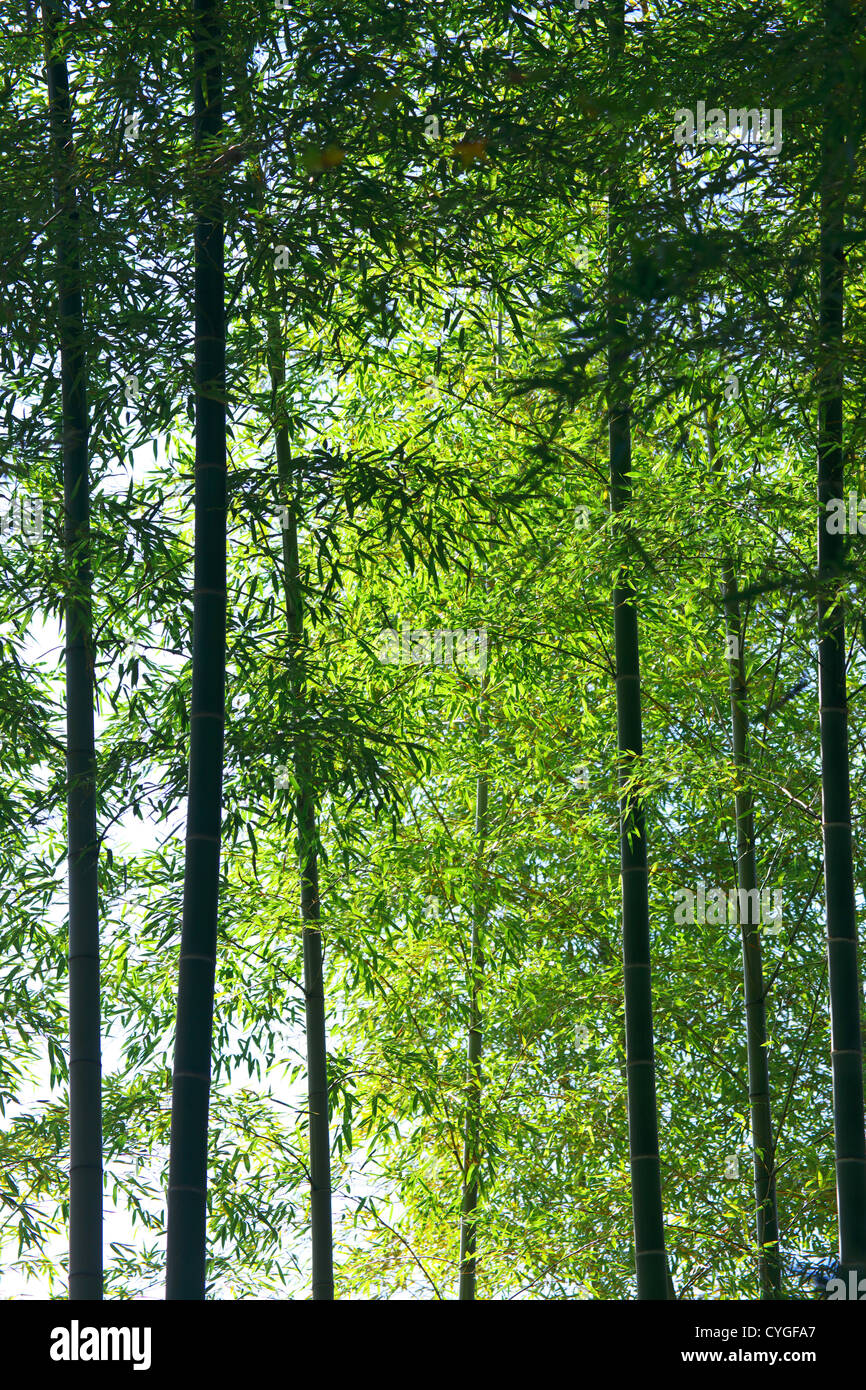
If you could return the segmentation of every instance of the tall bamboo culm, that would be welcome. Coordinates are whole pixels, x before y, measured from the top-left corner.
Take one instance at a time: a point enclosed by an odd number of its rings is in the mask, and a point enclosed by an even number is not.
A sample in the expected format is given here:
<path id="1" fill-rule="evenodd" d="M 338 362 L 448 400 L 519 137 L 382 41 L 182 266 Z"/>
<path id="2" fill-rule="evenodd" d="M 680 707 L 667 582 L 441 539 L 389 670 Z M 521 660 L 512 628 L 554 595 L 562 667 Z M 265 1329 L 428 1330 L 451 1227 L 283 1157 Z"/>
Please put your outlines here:
<path id="1" fill-rule="evenodd" d="M 267 263 L 265 278 L 267 301 L 267 357 L 271 388 L 271 423 L 274 433 L 279 494 L 285 500 L 281 512 L 283 580 L 287 630 L 287 665 L 293 712 L 293 792 L 297 839 L 304 984 L 308 1103 L 312 1287 L 313 1301 L 334 1301 L 332 1189 L 330 1145 L 326 1010 L 318 869 L 318 833 L 313 751 L 309 733 L 304 610 L 298 541 L 299 485 L 292 456 L 282 396 L 286 381 L 286 365 L 273 264 Z M 266 213 L 266 185 L 260 165 L 255 175 L 256 201 L 263 236 L 273 234 L 272 222 Z"/>
<path id="2" fill-rule="evenodd" d="M 757 922 L 741 925 L 745 1003 L 748 1079 L 756 1210 L 756 1228 L 761 1298 L 772 1300 L 781 1298 L 781 1270 L 775 1174 L 775 1143 L 772 1122 L 767 1051 L 766 1002 L 761 935 Z M 738 888 L 749 896 L 758 890 L 754 821 L 751 792 L 746 781 L 750 767 L 748 708 L 744 629 L 733 562 L 727 559 L 723 565 L 722 593 L 725 606 L 727 635 L 736 641 L 735 652 L 730 659 L 729 682 L 734 763 L 737 775 L 735 798 Z M 738 900 L 751 903 L 755 897 L 747 896 Z"/>
<path id="3" fill-rule="evenodd" d="M 641 798 L 625 789 L 625 782 L 639 770 L 643 755 L 637 599 L 628 572 L 623 567 L 613 594 L 618 750 L 620 773 L 620 833 L 628 1121 L 637 1288 L 638 1299 L 667 1300 L 672 1296 L 665 1247 L 661 1190 L 653 1031 L 647 857 L 645 814 Z M 631 495 L 631 427 L 627 307 L 621 294 L 627 260 L 622 241 L 621 209 L 623 202 L 621 171 L 614 164 L 609 173 L 608 268 L 607 298 L 609 448 L 612 513 L 627 513 Z M 610 69 L 613 82 L 625 47 L 625 18 L 624 5 L 609 17 Z"/>
<path id="4" fill-rule="evenodd" d="M 332 1210 L 326 1020 L 318 865 L 318 836 L 312 751 L 308 726 L 304 621 L 297 527 L 297 500 L 287 427 L 281 422 L 277 394 L 285 379 L 285 364 L 272 321 L 270 335 L 271 380 L 274 389 L 278 472 L 282 496 L 289 497 L 282 516 L 283 565 L 287 623 L 289 679 L 295 723 L 293 757 L 303 956 L 308 1095 L 312 1266 L 312 1294 L 314 1302 L 334 1300 Z"/>
<path id="5" fill-rule="evenodd" d="M 193 660 L 186 849 L 173 1086 L 169 1181 L 166 1297 L 173 1300 L 202 1300 L 205 1296 L 208 1126 L 217 931 L 225 707 L 226 573 L 226 454 L 224 237 L 221 190 L 215 173 L 203 168 L 209 143 L 219 134 L 222 122 L 222 21 L 220 0 L 194 0 L 195 232 L 195 440 Z"/>
<path id="6" fill-rule="evenodd" d="M 848 176 L 845 130 L 850 116 L 841 78 L 827 97 L 822 135 L 820 209 L 820 292 L 818 366 L 818 533 L 817 542 L 820 735 L 822 779 L 822 814 L 832 1052 L 833 1102 L 840 1260 L 843 1277 L 852 1270 L 866 1277 L 866 1154 L 860 998 L 852 845 L 844 607 L 836 580 L 844 560 L 844 538 L 827 530 L 827 505 L 831 499 L 844 497 L 843 402 L 845 181 Z M 840 73 L 851 25 L 850 0 L 825 0 L 824 19 L 829 65 Z"/>
<path id="7" fill-rule="evenodd" d="M 469 1025 L 467 1049 L 467 1077 L 463 1156 L 463 1187 L 461 1207 L 459 1300 L 474 1300 L 476 1296 L 477 1254 L 477 1213 L 479 1193 L 479 1168 L 481 1160 L 481 1111 L 483 1082 L 481 1066 L 483 1027 L 480 996 L 484 978 L 485 962 L 483 934 L 486 920 L 485 850 L 488 832 L 488 809 L 489 783 L 486 771 L 482 771 L 476 779 L 475 838 L 479 883 L 474 896 L 469 968 Z M 483 748 L 489 733 L 484 706 L 486 677 L 482 677 L 480 735 Z"/>
<path id="8" fill-rule="evenodd" d="M 87 372 L 82 305 L 80 232 L 68 71 L 64 53 L 66 8 L 60 0 L 46 0 L 42 8 L 54 181 L 55 231 L 59 302 L 64 510 L 66 665 L 68 881 L 69 891 L 69 1099 L 70 1123 L 69 1218 L 69 1300 L 100 1300 L 103 1295 L 103 1254 L 100 982 L 94 718 L 94 666 L 88 441 Z"/>
<path id="9" fill-rule="evenodd" d="M 755 1200 L 759 1282 L 762 1299 L 775 1300 L 781 1298 L 781 1266 L 775 1168 L 775 1150 L 767 1052 L 766 995 L 761 934 L 756 923 L 745 923 L 741 929 L 744 982 L 748 1080 Z M 736 565 L 732 556 L 726 556 L 722 563 L 721 591 L 725 612 L 727 638 L 735 640 L 735 650 L 729 659 L 729 685 L 733 758 L 736 775 L 735 806 L 737 849 L 737 888 L 748 896 L 737 900 L 751 903 L 758 888 L 756 848 L 752 795 L 748 782 L 750 766 L 748 689 L 745 654 L 745 629 L 739 599 Z M 716 467 L 715 433 L 708 409 L 702 412 L 708 468 L 711 473 Z M 692 324 L 697 338 L 701 327 L 697 311 L 692 309 Z"/>
<path id="10" fill-rule="evenodd" d="M 744 924 L 741 935 L 743 961 L 749 1103 L 752 1140 L 759 1284 L 762 1299 L 774 1300 L 781 1297 L 781 1266 L 775 1168 L 775 1150 L 767 1052 L 766 997 L 761 936 L 756 924 Z M 736 655 L 730 659 L 729 682 L 733 759 L 737 777 L 735 799 L 737 850 L 737 888 L 751 896 L 757 889 L 757 860 L 752 797 L 748 782 L 750 763 L 749 732 L 749 699 L 745 655 L 745 627 L 741 613 L 735 559 L 729 555 L 722 559 L 721 593 L 724 606 L 727 637 L 736 639 Z M 706 405 L 702 412 L 708 472 L 712 474 L 717 466 L 715 423 Z M 701 315 L 696 303 L 689 304 L 689 314 L 696 343 L 704 337 Z M 671 197 L 680 202 L 680 186 L 676 157 L 672 152 L 670 163 Z M 679 215 L 683 231 L 688 231 L 686 217 Z M 741 901 L 755 901 L 749 895 Z"/>

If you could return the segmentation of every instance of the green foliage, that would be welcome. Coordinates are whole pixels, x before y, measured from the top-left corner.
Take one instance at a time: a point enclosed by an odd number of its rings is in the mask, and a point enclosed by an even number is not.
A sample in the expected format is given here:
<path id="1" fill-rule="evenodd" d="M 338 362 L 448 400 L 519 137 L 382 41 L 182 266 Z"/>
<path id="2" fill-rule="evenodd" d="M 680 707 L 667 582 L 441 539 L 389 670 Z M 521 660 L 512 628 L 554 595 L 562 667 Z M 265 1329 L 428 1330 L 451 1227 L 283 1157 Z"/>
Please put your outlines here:
<path id="1" fill-rule="evenodd" d="M 678 1297 L 751 1298 L 758 1294 L 739 929 L 673 920 L 678 889 L 736 885 L 735 793 L 720 575 L 734 557 L 745 621 L 759 881 L 784 891 L 784 931 L 763 943 L 782 1255 L 821 1255 L 836 1246 L 814 617 L 818 124 L 830 77 L 817 5 L 801 3 L 632 6 L 621 70 L 611 82 L 605 6 L 453 4 L 271 6 L 226 0 L 226 127 L 209 157 L 224 171 L 228 249 L 229 575 L 227 722 L 208 1209 L 210 1298 L 305 1297 L 309 1286 L 303 971 L 291 754 L 300 735 L 308 742 L 318 805 L 338 1298 L 455 1298 L 458 1285 L 470 960 L 473 905 L 485 913 L 478 1298 L 621 1299 L 635 1295 L 625 1079 L 611 587 L 625 569 L 638 596 L 645 757 L 632 778 L 647 807 L 656 1058 L 666 1239 Z M 153 1296 L 161 1290 L 189 727 L 192 590 L 192 209 L 202 173 L 193 154 L 189 38 L 164 0 L 75 10 L 66 33 L 75 97 L 92 443 L 106 1198 L 113 1209 L 107 1296 Z M 0 244 L 9 272 L 0 330 L 3 484 L 44 498 L 44 538 L 0 543 L 0 1241 L 7 1278 L 63 1297 L 68 1158 L 63 690 L 57 676 L 63 583 L 59 384 L 40 36 L 24 15 L 0 35 Z M 864 490 L 863 11 L 857 7 L 842 81 L 850 84 L 844 430 L 851 488 Z M 607 176 L 614 158 L 627 196 L 621 210 L 632 418 L 633 496 L 627 517 L 609 512 L 606 399 Z M 864 538 L 850 537 L 840 578 L 849 624 L 850 758 L 858 912 L 864 911 Z M 673 145 L 674 114 L 699 94 L 711 105 L 784 108 L 783 149 Z M 480 724 L 478 674 L 464 668 L 380 661 L 382 632 L 487 631 L 486 738 Z M 289 679 L 280 508 L 295 508 L 304 612 L 302 702 Z M 274 420 L 285 421 L 295 470 L 291 498 L 276 463 Z M 473 822 L 478 774 L 489 779 L 489 834 L 479 855 Z M 268 370 L 269 316 L 275 313 L 287 370 L 275 393 Z M 788 1274 L 786 1297 L 809 1296 Z"/>

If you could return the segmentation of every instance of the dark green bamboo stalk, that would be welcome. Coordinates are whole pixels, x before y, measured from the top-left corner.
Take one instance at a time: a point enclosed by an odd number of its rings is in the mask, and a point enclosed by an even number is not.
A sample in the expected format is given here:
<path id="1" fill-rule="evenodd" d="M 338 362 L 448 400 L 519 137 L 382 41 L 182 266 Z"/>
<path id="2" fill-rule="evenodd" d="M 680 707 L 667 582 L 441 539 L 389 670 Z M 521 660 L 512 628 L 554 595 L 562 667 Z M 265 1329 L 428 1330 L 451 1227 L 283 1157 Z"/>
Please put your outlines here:
<path id="1" fill-rule="evenodd" d="M 80 237 L 68 71 L 63 53 L 62 0 L 47 0 L 42 7 L 54 172 L 55 228 L 59 299 L 64 505 L 64 546 L 68 587 L 66 592 L 67 820 L 69 904 L 69 1092 L 70 1128 L 69 1227 L 69 1299 L 101 1300 L 103 1292 L 101 1049 L 98 890 L 98 848 L 95 793 L 94 678 L 86 362 L 82 308 Z"/>
<path id="2" fill-rule="evenodd" d="M 188 796 L 183 912 L 179 973 L 168 1200 L 167 1299 L 198 1300 L 205 1297 L 208 1120 L 216 953 L 225 705 L 226 575 L 226 455 L 224 235 L 221 191 L 215 173 L 202 172 L 203 155 L 222 123 L 222 29 L 220 0 L 194 0 L 195 200 L 195 523 L 193 653 Z"/>
<path id="3" fill-rule="evenodd" d="M 285 361 L 276 315 L 268 316 L 269 355 L 278 471 L 281 495 L 289 499 L 282 517 L 283 559 L 288 639 L 289 679 L 295 723 L 293 761 L 300 883 L 307 1057 L 311 1204 L 312 1299 L 329 1301 L 334 1299 L 332 1213 L 326 1025 L 318 870 L 318 839 L 312 752 L 306 721 L 305 641 L 303 603 L 298 545 L 296 488 L 287 427 L 283 419 L 279 393 L 285 382 Z M 274 285 L 271 277 L 271 304 L 274 300 Z"/>
<path id="4" fill-rule="evenodd" d="M 643 754 L 637 601 L 628 571 L 623 566 L 614 590 L 614 634 L 620 790 L 622 905 L 628 1119 L 638 1299 L 668 1299 L 670 1294 L 662 1208 L 653 1032 L 646 830 L 644 808 L 640 796 L 626 790 L 625 783 L 638 771 Z M 626 512 L 631 496 L 631 426 L 627 308 L 621 290 L 626 264 L 621 222 L 621 172 L 613 167 L 609 175 L 607 322 L 608 330 L 609 446 L 612 513 Z M 625 42 L 624 6 L 609 19 L 611 73 L 615 73 Z"/>
<path id="5" fill-rule="evenodd" d="M 859 975 L 852 847 L 844 607 L 837 579 L 844 557 L 844 539 L 827 530 L 827 506 L 831 499 L 844 497 L 843 362 L 844 249 L 847 158 L 845 127 L 849 114 L 843 92 L 838 88 L 827 99 L 823 128 L 820 227 L 820 289 L 818 371 L 818 535 L 817 542 L 820 730 L 822 777 L 822 814 L 832 1048 L 833 1100 L 841 1276 L 853 1270 L 866 1277 L 866 1155 Z M 825 0 L 824 15 L 831 62 L 845 51 L 851 23 L 850 0 Z"/>
<path id="6" fill-rule="evenodd" d="M 637 611 L 633 586 L 624 570 L 614 591 L 614 634 L 616 673 L 618 748 L 620 763 L 621 856 L 626 1049 L 629 1135 L 638 1299 L 667 1299 L 668 1285 L 662 1209 L 653 1034 L 646 832 L 644 806 L 638 796 L 625 790 L 624 783 L 635 772 L 643 755 Z M 611 497 L 614 512 L 623 511 L 630 496 L 630 438 L 628 413 L 619 410 L 610 417 Z"/>
<path id="7" fill-rule="evenodd" d="M 300 884 L 308 1083 L 312 1258 L 312 1292 L 314 1300 L 334 1300 L 332 1214 L 326 1024 L 319 894 L 316 811 L 313 788 L 312 751 L 305 728 L 306 684 L 303 672 L 303 615 L 295 504 L 290 474 L 291 499 L 283 532 L 283 554 L 289 646 L 290 685 L 299 726 L 295 735 L 293 756 Z M 285 476 L 285 467 L 288 457 L 288 438 L 284 429 L 277 447 L 281 478 Z"/>
<path id="8" fill-rule="evenodd" d="M 480 881 L 474 897 L 469 973 L 469 1024 L 467 1054 L 467 1077 L 463 1156 L 463 1185 L 461 1219 L 459 1300 L 474 1300 L 476 1296 L 478 1176 L 481 1159 L 481 1112 L 483 1081 L 481 1063 L 483 1033 L 480 995 L 483 983 L 485 964 L 483 934 L 486 923 L 486 884 L 484 880 L 484 859 L 488 828 L 488 807 L 489 785 L 486 771 L 481 771 L 476 780 L 475 837 Z M 482 748 L 489 733 L 484 710 L 486 678 L 482 676 L 480 732 Z"/>
<path id="9" fill-rule="evenodd" d="M 333 1251 L 326 1024 L 319 894 L 316 810 L 313 787 L 312 751 L 305 727 L 306 693 L 303 660 L 303 615 L 294 491 L 290 470 L 287 483 L 291 500 L 286 510 L 283 534 L 283 555 L 289 647 L 289 677 L 297 723 L 293 750 L 302 930 L 308 1087 L 312 1259 L 312 1292 L 314 1300 L 334 1300 Z M 287 431 L 278 431 L 278 466 L 282 480 L 290 469 Z"/>
<path id="10" fill-rule="evenodd" d="M 742 938 L 750 1111 L 753 1153 L 759 1274 L 762 1300 L 781 1298 L 781 1270 L 775 1176 L 775 1143 L 771 1115 L 761 934 L 757 924 L 741 924 Z M 747 783 L 750 763 L 748 721 L 748 691 L 745 666 L 744 635 L 734 565 L 728 560 L 724 561 L 722 589 L 725 606 L 727 635 L 736 639 L 736 657 L 729 662 L 729 681 L 734 762 L 737 772 L 735 799 L 737 830 L 737 888 L 750 894 L 758 890 L 754 822 L 751 793 Z M 748 897 L 740 901 L 750 902 L 755 899 Z"/>

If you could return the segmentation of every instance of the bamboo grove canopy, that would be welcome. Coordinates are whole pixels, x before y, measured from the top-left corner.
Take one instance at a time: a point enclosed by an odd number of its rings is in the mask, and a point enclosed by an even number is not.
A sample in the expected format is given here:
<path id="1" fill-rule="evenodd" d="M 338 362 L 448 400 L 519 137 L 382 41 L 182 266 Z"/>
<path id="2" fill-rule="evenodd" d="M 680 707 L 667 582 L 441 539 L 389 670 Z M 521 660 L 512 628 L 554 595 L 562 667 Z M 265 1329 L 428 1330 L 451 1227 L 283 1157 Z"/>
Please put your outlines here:
<path id="1" fill-rule="evenodd" d="M 136 0 L 47 0 L 19 8 L 0 31 L 0 432 L 0 1202 L 0 1285 L 4 1298 L 647 1300 L 832 1298 L 866 1275 L 861 926 L 866 905 L 866 604 L 864 600 L 866 333 L 866 9 L 857 1 L 552 0 L 524 8 L 492 0 Z"/>

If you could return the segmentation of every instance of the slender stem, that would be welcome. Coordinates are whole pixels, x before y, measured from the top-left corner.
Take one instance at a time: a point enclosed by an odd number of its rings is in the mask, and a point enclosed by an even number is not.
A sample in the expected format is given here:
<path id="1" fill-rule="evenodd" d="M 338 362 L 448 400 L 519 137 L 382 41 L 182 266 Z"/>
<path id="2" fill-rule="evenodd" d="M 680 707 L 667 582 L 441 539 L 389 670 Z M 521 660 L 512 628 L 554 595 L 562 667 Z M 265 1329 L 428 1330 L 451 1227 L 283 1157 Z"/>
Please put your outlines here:
<path id="1" fill-rule="evenodd" d="M 620 794 L 624 985 L 629 1139 L 638 1299 L 668 1300 L 670 1293 L 662 1208 L 653 1030 L 646 829 L 642 798 L 624 787 L 638 769 L 643 755 L 637 599 L 626 567 L 622 567 L 613 594 Z M 609 174 L 608 271 L 607 298 L 611 512 L 626 512 L 631 498 L 631 424 L 627 306 L 620 291 L 626 265 L 621 222 L 622 195 L 620 170 L 613 167 Z M 609 19 L 611 70 L 614 74 L 625 43 L 624 5 Z"/>
<path id="2" fill-rule="evenodd" d="M 840 1255 L 843 1276 L 852 1269 L 866 1276 L 866 1154 L 859 975 L 852 849 L 844 606 L 837 579 L 844 557 L 844 537 L 828 530 L 826 508 L 831 499 L 844 497 L 843 366 L 844 254 L 847 102 L 838 87 L 827 100 L 823 129 L 820 228 L 820 291 L 818 369 L 818 533 L 817 542 L 820 732 L 822 775 L 822 812 L 832 1050 L 833 1098 Z M 825 31 L 833 49 L 841 53 L 850 30 L 850 0 L 824 0 Z"/>
<path id="3" fill-rule="evenodd" d="M 757 922 L 741 924 L 744 978 L 749 1094 L 753 1153 L 759 1274 L 762 1300 L 781 1298 L 781 1270 L 775 1174 L 775 1143 L 771 1115 L 765 1005 L 766 993 L 763 970 L 761 937 Z M 748 729 L 748 691 L 745 666 L 744 637 L 734 564 L 729 558 L 723 565 L 722 593 L 725 603 L 727 635 L 736 639 L 736 655 L 730 660 L 729 679 L 734 764 L 738 774 L 735 801 L 737 833 L 737 878 L 740 902 L 753 903 L 758 889 L 754 822 L 751 793 L 746 781 L 750 764 Z"/>
<path id="4" fill-rule="evenodd" d="M 220 866 L 220 845 L 225 709 L 226 575 L 226 453 L 224 233 L 221 189 L 214 174 L 200 174 L 197 157 L 195 245 L 195 521 L 193 651 L 187 827 L 170 1152 L 166 1298 L 197 1301 L 205 1297 L 208 1124 Z M 195 144 L 198 158 L 222 124 L 221 0 L 194 0 Z"/>
<path id="5" fill-rule="evenodd" d="M 332 1211 L 326 1021 L 318 871 L 318 837 L 311 740 L 305 727 L 307 703 L 303 601 L 298 547 L 296 486 L 287 430 L 279 402 L 279 391 L 285 382 L 285 361 L 276 314 L 270 314 L 268 324 L 269 369 L 272 383 L 276 449 L 281 495 L 289 499 L 283 515 L 282 544 L 288 642 L 289 679 L 295 723 L 293 758 L 298 846 L 303 955 L 308 1088 L 311 1205 L 312 1293 L 314 1301 L 334 1300 Z M 271 304 L 276 300 L 271 274 Z"/>
<path id="6" fill-rule="evenodd" d="M 476 779 L 475 834 L 479 880 L 474 897 L 469 978 L 469 1024 L 467 1054 L 467 1078 L 463 1157 L 463 1184 L 461 1222 L 459 1300 L 474 1300 L 476 1296 L 477 1248 L 477 1212 L 479 1192 L 479 1170 L 481 1159 L 481 1112 L 483 1081 L 481 1063 L 483 1033 L 480 995 L 483 984 L 485 965 L 483 933 L 486 922 L 486 885 L 484 881 L 484 861 L 488 827 L 489 782 L 486 771 L 481 771 Z M 489 733 L 484 705 L 487 678 L 483 675 L 481 691 L 480 736 L 483 747 Z"/>
<path id="7" fill-rule="evenodd" d="M 69 1091 L 70 1127 L 69 1226 L 69 1300 L 100 1300 L 103 1295 L 103 1262 L 101 1056 L 96 769 L 94 730 L 94 669 L 86 358 L 82 306 L 79 212 L 75 185 L 73 131 L 67 66 L 62 49 L 61 21 L 64 8 L 60 0 L 46 0 L 42 8 L 53 154 L 60 334 L 64 503 L 64 547 L 68 588 L 66 594 L 67 821 L 69 904 Z"/>
<path id="8" fill-rule="evenodd" d="M 764 978 L 761 937 L 755 924 L 743 924 L 742 936 L 748 1079 L 753 1160 L 759 1275 L 762 1299 L 774 1300 L 781 1297 L 781 1268 L 775 1170 L 775 1139 L 772 1123 L 766 1028 L 766 986 Z M 735 808 L 737 832 L 737 886 L 746 896 L 742 901 L 751 902 L 758 887 L 754 819 L 751 793 L 747 782 L 750 765 L 747 680 L 745 661 L 745 633 L 740 610 L 735 561 L 729 556 L 722 561 L 722 594 L 725 605 L 727 635 L 736 639 L 736 655 L 728 669 L 734 763 L 737 773 Z M 712 474 L 716 465 L 715 434 L 709 411 L 705 405 L 702 412 L 708 468 Z M 689 310 L 695 339 L 700 339 L 702 327 L 698 306 L 692 301 Z M 671 191 L 677 200 L 681 196 L 675 155 L 670 160 Z"/>

